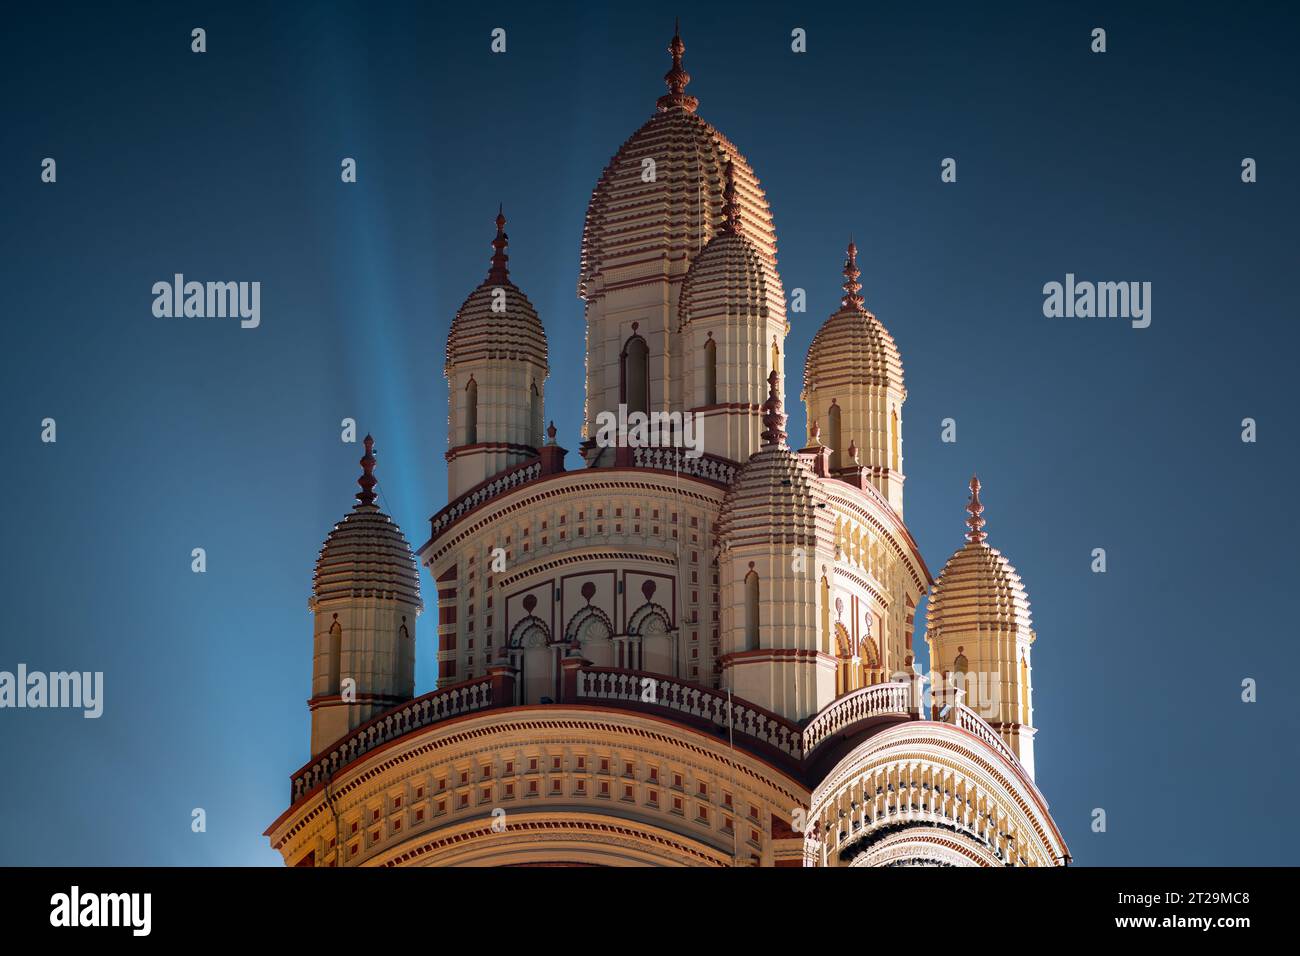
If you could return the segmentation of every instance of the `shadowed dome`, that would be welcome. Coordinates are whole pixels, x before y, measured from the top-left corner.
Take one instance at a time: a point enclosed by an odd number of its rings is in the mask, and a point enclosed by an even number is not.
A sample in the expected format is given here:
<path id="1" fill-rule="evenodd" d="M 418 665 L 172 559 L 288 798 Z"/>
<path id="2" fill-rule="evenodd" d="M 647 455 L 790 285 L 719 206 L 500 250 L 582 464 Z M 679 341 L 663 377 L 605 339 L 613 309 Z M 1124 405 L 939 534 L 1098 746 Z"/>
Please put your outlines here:
<path id="1" fill-rule="evenodd" d="M 329 533 L 320 551 L 313 579 L 313 602 L 366 597 L 401 601 L 421 609 L 418 569 L 412 551 L 400 528 L 375 505 L 373 439 L 368 434 L 364 440 L 365 454 L 361 460 L 363 473 L 358 482 L 362 489 L 357 495 L 357 504 Z"/>
<path id="2" fill-rule="evenodd" d="M 773 260 L 762 255 L 751 240 L 744 234 L 734 178 L 734 166 L 726 166 L 722 228 L 692 262 L 682 284 L 678 305 L 679 329 L 695 319 L 784 316 L 784 291 Z"/>
<path id="3" fill-rule="evenodd" d="M 774 369 L 769 375 L 769 395 L 763 406 L 763 445 L 736 474 L 722 502 L 715 531 L 718 540 L 727 547 L 759 541 L 816 547 L 816 526 L 820 512 L 813 474 L 809 465 L 787 446 L 784 429 L 785 417 L 777 390 L 779 378 Z"/>
<path id="4" fill-rule="evenodd" d="M 508 243 L 503 212 L 499 211 L 496 221 L 497 234 L 492 244 L 494 251 L 488 276 L 467 298 L 456 314 L 449 332 L 446 350 L 446 370 L 448 374 L 454 365 L 473 360 L 530 360 L 548 370 L 548 348 L 544 328 L 534 307 L 525 294 L 509 279 L 506 250 Z"/>
<path id="5" fill-rule="evenodd" d="M 960 632 L 990 629 L 1032 629 L 1029 601 L 1021 579 L 1006 557 L 987 544 L 982 515 L 983 505 L 979 498 L 980 483 L 977 477 L 971 479 L 967 543 L 947 561 L 931 592 L 927 614 L 927 627 L 936 636 L 944 631 Z"/>
<path id="6" fill-rule="evenodd" d="M 804 374 L 804 388 L 834 388 L 838 386 L 876 385 L 895 388 L 906 397 L 901 357 L 893 338 L 876 316 L 864 308 L 858 280 L 860 272 L 856 264 L 857 247 L 850 242 L 844 270 L 845 280 L 841 308 L 829 317 L 815 335 L 809 348 Z"/>
<path id="7" fill-rule="evenodd" d="M 724 165 L 732 163 L 743 234 L 751 240 L 758 255 L 772 264 L 776 263 L 776 239 L 771 214 L 757 176 L 731 140 L 694 113 L 698 101 L 683 92 L 690 78 L 681 68 L 682 42 L 677 35 L 669 48 L 675 63 L 665 78 L 670 92 L 659 99 L 656 113 L 624 143 L 603 171 L 592 194 L 584 226 L 578 293 L 589 302 L 599 298 L 612 286 L 684 275 L 688 261 L 719 231 L 723 223 Z"/>

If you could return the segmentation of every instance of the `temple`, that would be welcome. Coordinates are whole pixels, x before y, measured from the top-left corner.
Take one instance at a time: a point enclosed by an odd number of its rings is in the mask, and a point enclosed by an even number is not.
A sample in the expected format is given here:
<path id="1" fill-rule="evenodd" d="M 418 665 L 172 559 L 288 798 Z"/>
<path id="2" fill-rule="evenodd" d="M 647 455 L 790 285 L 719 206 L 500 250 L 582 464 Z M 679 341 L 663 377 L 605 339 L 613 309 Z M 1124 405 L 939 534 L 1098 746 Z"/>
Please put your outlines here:
<path id="1" fill-rule="evenodd" d="M 428 537 L 414 553 L 399 527 L 375 505 L 376 457 L 368 436 L 356 503 L 329 534 L 318 560 L 310 608 L 314 619 L 310 760 L 290 778 L 289 807 L 266 833 L 288 865 L 1060 866 L 1069 853 L 1034 782 L 1030 606 L 1018 573 L 987 540 L 978 478 L 970 481 L 966 540 L 934 579 L 904 522 L 903 361 L 890 331 L 865 305 L 855 245 L 825 271 L 843 294 L 808 349 L 800 394 L 810 427 L 801 441 L 787 434 L 786 311 L 773 218 L 755 169 L 726 136 L 698 115 L 679 34 L 654 112 L 621 146 L 595 182 L 582 235 L 577 293 L 586 305 L 586 401 L 583 436 L 571 455 L 543 423 L 549 351 L 542 318 L 510 276 L 505 213 L 498 210 L 488 272 L 454 316 L 446 348 L 449 501 L 431 517 Z M 414 696 L 415 620 L 422 610 L 419 565 L 436 587 L 435 644 L 437 687 Z M 694 447 L 636 441 L 633 431 L 598 429 L 600 419 L 687 418 L 700 440 Z M 917 608 L 925 597 L 931 680 L 918 673 L 913 654 Z"/>

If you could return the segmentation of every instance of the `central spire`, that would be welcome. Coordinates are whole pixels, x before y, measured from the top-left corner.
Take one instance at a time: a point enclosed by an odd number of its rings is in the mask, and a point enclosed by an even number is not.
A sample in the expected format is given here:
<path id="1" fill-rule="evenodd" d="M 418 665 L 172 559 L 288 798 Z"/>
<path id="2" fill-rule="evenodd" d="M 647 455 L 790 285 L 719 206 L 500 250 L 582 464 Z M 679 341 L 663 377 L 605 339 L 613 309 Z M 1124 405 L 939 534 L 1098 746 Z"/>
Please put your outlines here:
<path id="1" fill-rule="evenodd" d="M 986 533 L 982 530 L 985 524 L 982 514 L 984 507 L 979 497 L 981 484 L 977 476 L 972 476 L 969 486 L 971 495 L 967 508 L 969 515 L 966 523 L 970 529 L 966 535 L 967 541 L 973 543 L 982 543 L 987 537 Z"/>
<path id="2" fill-rule="evenodd" d="M 378 482 L 373 473 L 376 461 L 373 451 L 374 441 L 371 435 L 367 434 L 363 441 L 365 453 L 359 462 L 364 470 L 362 476 L 358 479 L 358 483 L 362 490 L 356 495 L 359 506 L 369 506 L 373 504 L 377 496 L 373 489 Z"/>
<path id="3" fill-rule="evenodd" d="M 682 66 L 682 58 L 685 48 L 680 36 L 679 21 L 675 21 L 675 33 L 668 47 L 668 51 L 672 57 L 672 67 L 663 77 L 670 93 L 659 98 L 657 102 L 658 111 L 665 112 L 674 107 L 679 107 L 688 112 L 694 112 L 698 106 L 698 99 L 683 92 L 691 79 L 690 75 Z"/>
<path id="4" fill-rule="evenodd" d="M 858 281 L 861 272 L 856 263 L 857 249 L 855 243 L 851 240 L 847 248 L 847 259 L 843 271 L 845 278 L 843 285 L 844 293 L 842 300 L 842 307 L 847 309 L 851 308 L 862 312 L 864 299 L 860 293 L 861 285 Z"/>
<path id="5" fill-rule="evenodd" d="M 499 211 L 495 221 L 497 228 L 497 234 L 492 243 L 494 253 L 491 259 L 491 268 L 489 272 L 487 281 L 498 284 L 508 283 L 508 256 L 506 252 L 508 244 L 508 237 L 504 230 L 506 222 L 503 212 L 503 206 L 499 206 Z"/>
<path id="6" fill-rule="evenodd" d="M 768 376 L 769 396 L 762 406 L 762 423 L 764 427 L 761 437 L 764 447 L 775 445 L 783 446 L 787 438 L 784 429 L 786 418 L 778 392 L 779 376 L 774 368 Z"/>
<path id="7" fill-rule="evenodd" d="M 732 162 L 726 162 L 723 169 L 725 183 L 723 193 L 724 204 L 722 209 L 723 221 L 722 231 L 727 234 L 736 234 L 740 232 L 740 209 L 737 199 Z"/>

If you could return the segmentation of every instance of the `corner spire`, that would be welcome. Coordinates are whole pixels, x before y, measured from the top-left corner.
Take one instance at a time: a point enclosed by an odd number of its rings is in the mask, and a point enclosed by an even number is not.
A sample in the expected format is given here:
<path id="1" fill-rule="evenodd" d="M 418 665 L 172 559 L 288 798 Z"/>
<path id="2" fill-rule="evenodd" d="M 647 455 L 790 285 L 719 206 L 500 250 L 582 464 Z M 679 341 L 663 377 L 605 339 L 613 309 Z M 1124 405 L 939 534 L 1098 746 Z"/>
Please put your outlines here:
<path id="1" fill-rule="evenodd" d="M 694 112 L 699 105 L 696 97 L 685 94 L 684 90 L 691 80 L 690 74 L 682 68 L 682 58 L 685 48 L 680 35 L 679 20 L 675 20 L 675 34 L 668 47 L 668 51 L 672 57 L 672 67 L 663 77 L 670 93 L 659 98 L 656 106 L 661 113 L 678 106 L 688 112 Z"/>
<path id="2" fill-rule="evenodd" d="M 740 230 L 740 209 L 736 196 L 733 164 L 729 161 L 723 166 L 724 184 L 723 197 L 724 201 L 722 209 L 723 221 L 722 231 L 727 234 L 738 234 Z"/>
<path id="3" fill-rule="evenodd" d="M 492 243 L 494 253 L 491 259 L 491 268 L 488 274 L 488 282 L 499 284 L 508 283 L 508 256 L 506 252 L 508 245 L 508 237 L 504 230 L 506 222 L 503 212 L 503 206 L 499 206 L 499 211 L 495 221 L 497 229 L 496 236 Z"/>
<path id="4" fill-rule="evenodd" d="M 786 419 L 778 392 L 779 376 L 774 368 L 768 376 L 769 396 L 762 406 L 762 421 L 764 428 L 761 437 L 764 447 L 773 445 L 784 446 L 786 441 L 786 434 L 784 430 Z"/>
<path id="5" fill-rule="evenodd" d="M 966 523 L 970 529 L 966 535 L 966 541 L 973 543 L 982 543 L 987 537 L 986 533 L 982 530 L 986 521 L 981 517 L 984 507 L 979 497 L 981 484 L 977 476 L 972 476 L 969 484 L 970 492 L 970 500 L 967 506 L 968 516 Z"/>
<path id="6" fill-rule="evenodd" d="M 861 285 L 858 281 L 861 272 L 856 263 L 858 249 L 852 239 L 847 248 L 847 258 L 843 271 L 845 278 L 843 285 L 844 295 L 842 299 L 842 307 L 847 309 L 851 308 L 862 312 L 864 299 L 860 293 Z"/>
<path id="7" fill-rule="evenodd" d="M 362 489 L 356 496 L 359 506 L 369 506 L 373 504 L 377 496 L 373 490 L 378 481 L 373 474 L 376 461 L 373 451 L 374 441 L 371 435 L 367 434 L 363 442 L 365 453 L 359 462 L 364 470 L 357 483 Z"/>

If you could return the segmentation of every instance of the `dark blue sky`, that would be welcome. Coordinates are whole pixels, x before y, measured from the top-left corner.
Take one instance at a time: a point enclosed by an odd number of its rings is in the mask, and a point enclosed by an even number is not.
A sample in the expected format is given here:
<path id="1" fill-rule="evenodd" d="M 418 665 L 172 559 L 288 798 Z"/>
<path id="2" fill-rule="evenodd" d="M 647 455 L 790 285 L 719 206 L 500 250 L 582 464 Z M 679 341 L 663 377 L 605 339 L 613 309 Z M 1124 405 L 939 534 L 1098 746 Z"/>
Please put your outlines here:
<path id="1" fill-rule="evenodd" d="M 0 710 L 0 863 L 278 863 L 260 833 L 286 806 L 289 774 L 308 756 L 311 570 L 322 539 L 351 503 L 360 449 L 337 440 L 345 415 L 376 435 L 382 502 L 418 548 L 445 496 L 445 338 L 453 312 L 485 273 L 498 201 L 510 218 L 512 276 L 536 304 L 551 339 L 547 413 L 574 450 L 582 412 L 583 319 L 575 289 L 584 205 L 605 162 L 654 109 L 676 13 L 701 114 L 735 141 L 763 180 L 775 218 L 784 286 L 807 289 L 808 313 L 793 316 L 786 372 L 796 382 L 810 337 L 837 303 L 844 243 L 857 239 L 867 305 L 892 329 L 905 360 L 906 518 L 935 574 L 962 540 L 966 480 L 976 469 L 984 483 L 990 539 L 1021 571 L 1034 608 L 1038 780 L 1079 864 L 1287 864 L 1300 848 L 1284 808 L 1297 785 L 1295 558 L 1297 235 L 1297 15 L 1273 5 L 878 5 L 748 3 L 611 10 L 573 6 L 281 3 L 23 7 L 0 33 L 4 107 L 0 177 L 6 330 L 0 391 L 11 425 L 0 438 L 10 484 L 0 582 L 0 669 L 104 670 L 105 715 Z M 261 281 L 262 324 L 153 317 L 151 285 L 180 271 L 192 279 Z M 1043 317 L 1041 287 L 1065 277 L 1152 282 L 1152 324 Z M 416 688 L 434 686 L 434 592 L 426 576 Z M 341 157 L 358 159 L 359 183 L 340 184 Z M 940 184 L 939 161 L 957 158 L 958 183 Z M 1259 680 L 1259 703 L 1240 703 L 1242 678 Z M 209 53 L 190 53 L 192 27 L 206 27 Z M 1108 53 L 1088 51 L 1094 26 L 1108 29 Z M 58 420 L 58 444 L 39 442 L 42 418 Z M 490 54 L 489 31 L 507 29 L 507 54 Z M 190 833 L 191 808 L 207 810 L 208 833 Z M 1259 183 L 1240 182 L 1245 156 L 1259 161 Z M 1240 442 L 1242 418 L 1258 420 L 1259 442 Z M 208 573 L 190 573 L 193 547 L 207 549 Z M 792 28 L 807 30 L 808 53 L 790 53 Z M 1107 549 L 1108 573 L 1089 572 L 1094 547 Z M 38 179 L 45 156 L 58 160 L 56 185 Z M 1094 807 L 1106 808 L 1108 833 L 1089 832 Z M 958 420 L 957 444 L 939 441 L 945 417 Z"/>

